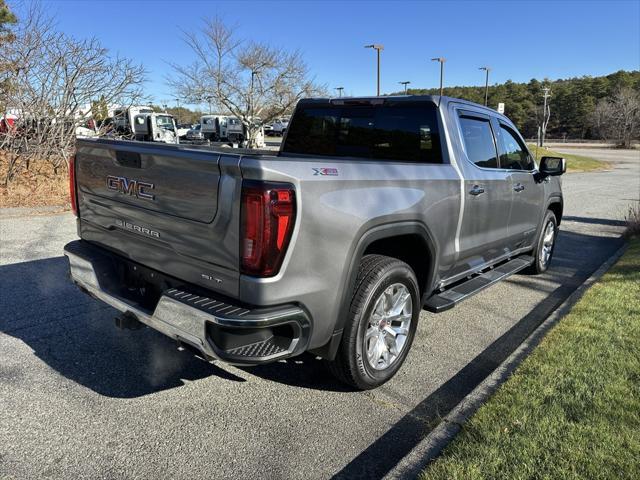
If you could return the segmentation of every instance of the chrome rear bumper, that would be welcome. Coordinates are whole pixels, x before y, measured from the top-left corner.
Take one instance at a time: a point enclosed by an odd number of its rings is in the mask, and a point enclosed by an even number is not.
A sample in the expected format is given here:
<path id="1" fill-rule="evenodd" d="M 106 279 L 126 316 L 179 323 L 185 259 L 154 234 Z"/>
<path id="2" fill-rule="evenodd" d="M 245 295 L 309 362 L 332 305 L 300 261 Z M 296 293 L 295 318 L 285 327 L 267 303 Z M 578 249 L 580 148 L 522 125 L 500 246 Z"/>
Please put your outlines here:
<path id="1" fill-rule="evenodd" d="M 252 365 L 270 362 L 302 353 L 306 349 L 310 333 L 310 319 L 303 309 L 295 305 L 261 308 L 250 308 L 230 303 L 209 293 L 191 294 L 189 286 L 178 280 L 167 277 L 160 272 L 151 271 L 150 277 L 162 279 L 162 284 L 175 284 L 175 288 L 168 288 L 162 292 L 153 310 L 144 307 L 132 297 L 126 294 L 127 285 L 123 285 L 118 276 L 123 267 L 132 269 L 132 271 L 149 270 L 105 249 L 81 240 L 68 243 L 63 250 L 69 261 L 71 279 L 85 292 L 158 331 L 180 342 L 185 343 L 201 351 L 207 358 L 216 358 L 236 365 Z"/>

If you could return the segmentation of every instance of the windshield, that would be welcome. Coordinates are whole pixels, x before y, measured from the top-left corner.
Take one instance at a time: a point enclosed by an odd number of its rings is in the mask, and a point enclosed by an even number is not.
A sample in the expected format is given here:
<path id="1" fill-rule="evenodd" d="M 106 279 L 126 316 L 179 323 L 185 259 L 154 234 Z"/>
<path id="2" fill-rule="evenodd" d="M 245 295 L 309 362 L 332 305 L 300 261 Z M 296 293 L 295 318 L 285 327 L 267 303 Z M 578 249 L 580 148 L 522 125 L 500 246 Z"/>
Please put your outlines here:
<path id="1" fill-rule="evenodd" d="M 156 119 L 156 125 L 161 128 L 173 130 L 173 122 L 172 117 L 168 116 L 157 116 Z"/>
<path id="2" fill-rule="evenodd" d="M 355 157 L 429 163 L 442 163 L 439 132 L 435 105 L 428 103 L 409 103 L 403 102 L 398 104 L 366 105 L 346 105 L 318 104 L 300 105 L 293 116 L 282 151 L 288 153 L 349 157 Z"/>

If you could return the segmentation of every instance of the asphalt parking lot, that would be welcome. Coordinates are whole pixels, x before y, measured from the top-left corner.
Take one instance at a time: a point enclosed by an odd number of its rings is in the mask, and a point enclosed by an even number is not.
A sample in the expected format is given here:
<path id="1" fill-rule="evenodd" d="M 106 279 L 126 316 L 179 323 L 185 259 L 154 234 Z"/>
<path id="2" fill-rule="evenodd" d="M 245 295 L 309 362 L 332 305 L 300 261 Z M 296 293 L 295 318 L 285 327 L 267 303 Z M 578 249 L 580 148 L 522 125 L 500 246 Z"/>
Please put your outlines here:
<path id="1" fill-rule="evenodd" d="M 75 236 L 75 222 L 70 213 L 25 217 L 0 211 L 0 478 L 306 478 L 377 478 L 389 471 L 453 406 L 499 364 L 568 295 L 622 245 L 623 218 L 628 205 L 640 196 L 640 151 L 580 150 L 578 154 L 595 156 L 611 162 L 610 171 L 563 176 L 565 214 L 551 271 L 537 278 L 519 274 L 487 290 L 448 312 L 436 316 L 423 312 L 415 343 L 403 368 L 391 382 L 372 392 L 352 392 L 333 380 L 317 359 L 305 356 L 267 366 L 242 369 L 218 363 L 209 364 L 186 352 L 177 351 L 174 343 L 152 330 L 120 331 L 113 326 L 115 311 L 79 292 L 69 281 L 61 247 Z"/>

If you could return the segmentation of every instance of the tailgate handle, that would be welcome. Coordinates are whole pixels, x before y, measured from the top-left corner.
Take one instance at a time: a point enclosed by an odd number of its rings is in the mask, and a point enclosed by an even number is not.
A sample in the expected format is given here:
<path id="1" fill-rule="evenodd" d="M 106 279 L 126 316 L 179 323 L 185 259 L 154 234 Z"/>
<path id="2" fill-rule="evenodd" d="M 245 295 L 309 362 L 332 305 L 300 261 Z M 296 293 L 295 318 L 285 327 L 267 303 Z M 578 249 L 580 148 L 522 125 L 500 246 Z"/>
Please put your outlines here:
<path id="1" fill-rule="evenodd" d="M 116 158 L 116 162 L 120 165 L 125 167 L 136 168 L 141 168 L 141 159 L 140 154 L 136 152 L 126 151 L 115 151 Z"/>

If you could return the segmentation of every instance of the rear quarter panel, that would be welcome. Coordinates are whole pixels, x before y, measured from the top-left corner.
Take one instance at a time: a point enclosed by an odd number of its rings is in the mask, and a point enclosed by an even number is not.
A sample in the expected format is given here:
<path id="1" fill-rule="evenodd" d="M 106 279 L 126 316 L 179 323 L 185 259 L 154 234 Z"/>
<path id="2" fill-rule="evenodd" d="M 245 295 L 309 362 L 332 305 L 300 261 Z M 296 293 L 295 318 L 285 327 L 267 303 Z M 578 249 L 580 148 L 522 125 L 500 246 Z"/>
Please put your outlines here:
<path id="1" fill-rule="evenodd" d="M 297 218 L 292 240 L 280 272 L 275 277 L 264 279 L 240 276 L 240 295 L 244 301 L 265 305 L 289 302 L 301 303 L 310 313 L 313 319 L 313 329 L 310 348 L 316 348 L 326 343 L 333 332 L 340 311 L 343 292 L 348 288 L 350 267 L 360 239 L 368 232 L 382 225 L 417 222 L 429 231 L 439 253 L 438 269 L 447 270 L 454 257 L 454 238 L 458 220 L 459 204 L 459 177 L 450 164 L 435 165 L 391 162 L 280 157 L 276 159 L 262 159 L 254 157 L 245 157 L 240 161 L 243 178 L 293 183 L 297 193 Z M 430 261 L 425 250 L 425 262 Z"/>

